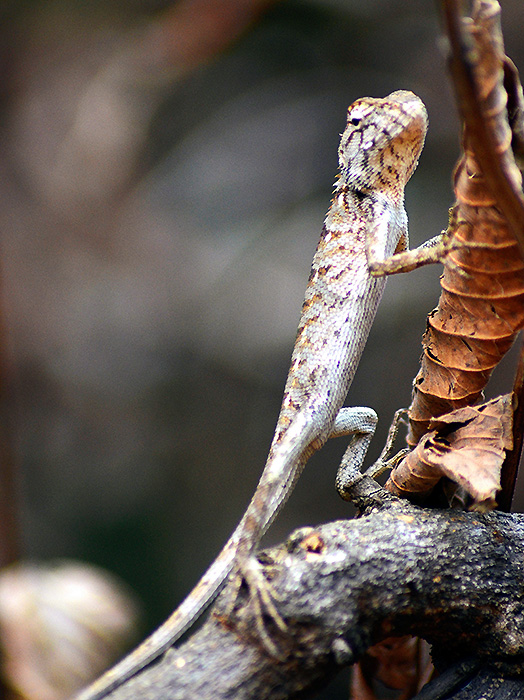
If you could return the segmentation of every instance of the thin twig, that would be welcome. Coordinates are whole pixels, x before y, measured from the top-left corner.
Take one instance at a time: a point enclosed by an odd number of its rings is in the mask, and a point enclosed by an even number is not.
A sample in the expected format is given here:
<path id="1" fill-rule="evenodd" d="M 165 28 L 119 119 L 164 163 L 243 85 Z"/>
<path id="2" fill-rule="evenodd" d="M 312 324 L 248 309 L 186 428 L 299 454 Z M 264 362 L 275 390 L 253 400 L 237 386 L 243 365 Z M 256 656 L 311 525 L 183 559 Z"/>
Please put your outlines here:
<path id="1" fill-rule="evenodd" d="M 9 356 L 7 345 L 7 335 L 2 304 L 2 286 L 0 281 L 0 570 L 18 560 L 21 556 L 19 518 L 20 500 L 18 496 L 17 466 L 13 448 L 12 429 L 12 415 L 13 403 L 11 393 L 11 376 Z"/>
<path id="2" fill-rule="evenodd" d="M 510 512 L 518 473 L 524 439 L 524 342 L 522 342 L 520 351 L 519 360 L 515 377 L 513 389 L 514 404 L 513 423 L 513 446 L 512 450 L 506 453 L 506 458 L 502 467 L 501 474 L 501 483 L 502 489 L 497 499 L 499 509 L 506 512 Z"/>
<path id="3" fill-rule="evenodd" d="M 21 556 L 19 518 L 20 499 L 18 497 L 17 466 L 13 448 L 12 433 L 12 408 L 13 402 L 9 393 L 11 375 L 9 357 L 7 349 L 7 336 L 2 305 L 3 298 L 0 294 L 0 570 L 18 560 Z M 6 681 L 5 674 L 0 679 L 0 700 L 11 700 L 15 698 L 15 694 Z M 0 292 L 2 287 L 0 282 Z"/>

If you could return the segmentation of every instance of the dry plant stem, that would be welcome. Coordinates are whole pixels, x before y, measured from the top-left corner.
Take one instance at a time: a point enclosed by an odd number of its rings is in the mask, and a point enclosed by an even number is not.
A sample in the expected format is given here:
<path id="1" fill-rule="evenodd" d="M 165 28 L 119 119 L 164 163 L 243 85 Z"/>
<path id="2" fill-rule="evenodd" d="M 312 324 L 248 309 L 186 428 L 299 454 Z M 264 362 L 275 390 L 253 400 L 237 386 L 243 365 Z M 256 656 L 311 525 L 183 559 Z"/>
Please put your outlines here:
<path id="1" fill-rule="evenodd" d="M 11 447 L 10 430 L 5 396 L 2 396 L 4 389 L 0 387 L 0 569 L 20 559 L 20 538 L 18 517 L 19 517 L 18 507 L 19 501 L 16 479 L 15 460 Z M 0 367 L 0 385 L 5 385 L 5 369 Z"/>
<path id="2" fill-rule="evenodd" d="M 280 599 L 280 609 L 289 625 L 286 634 L 269 625 L 268 629 L 286 654 L 279 661 L 269 656 L 257 634 L 253 609 L 246 594 L 239 598 L 235 624 L 221 616 L 222 598 L 207 623 L 183 647 L 171 650 L 160 660 L 119 688 L 111 697 L 120 700 L 143 697 L 155 700 L 190 698 L 234 699 L 299 697 L 326 684 L 339 669 L 356 661 L 370 645 L 392 635 L 416 634 L 433 643 L 438 665 L 444 668 L 462 658 L 476 656 L 517 672 L 524 656 L 524 517 L 494 512 L 482 515 L 452 511 L 426 511 L 384 494 L 361 501 L 366 513 L 358 520 L 337 522 L 296 532 L 285 545 L 261 555 Z"/>
<path id="3" fill-rule="evenodd" d="M 16 561 L 20 558 L 19 503 L 16 472 L 16 463 L 12 443 L 12 434 L 11 430 L 13 401 L 10 395 L 11 383 L 10 365 L 6 346 L 7 336 L 3 317 L 2 300 L 2 286 L 0 282 L 0 568 L 3 568 Z"/>
<path id="4" fill-rule="evenodd" d="M 524 199 L 520 185 L 513 177 L 501 155 L 499 146 L 483 109 L 484 105 L 476 78 L 474 56 L 476 49 L 473 45 L 470 36 L 465 30 L 465 26 L 461 11 L 462 2 L 458 0 L 443 0 L 443 7 L 451 50 L 450 67 L 458 105 L 477 159 L 490 189 L 495 197 L 498 205 L 506 217 L 519 244 L 521 254 L 524 260 Z M 485 15 L 490 11 L 495 14 L 499 12 L 498 3 L 487 0 L 478 0 L 477 5 L 483 4 Z"/>
<path id="5" fill-rule="evenodd" d="M 475 21 L 466 23 L 464 33 L 475 48 L 473 57 L 475 64 L 462 69 L 475 80 L 482 111 L 474 113 L 470 102 L 466 101 L 463 154 L 457 165 L 454 178 L 456 201 L 450 217 L 449 230 L 456 242 L 463 246 L 451 252 L 444 261 L 441 295 L 437 309 L 428 315 L 428 326 L 423 340 L 424 352 L 420 370 L 415 380 L 412 404 L 409 410 L 410 424 L 408 441 L 413 447 L 426 432 L 431 419 L 477 402 L 494 368 L 511 346 L 517 333 L 524 326 L 524 267 L 510 223 L 490 186 L 491 171 L 485 172 L 480 163 L 476 148 L 485 149 L 485 144 L 477 131 L 482 127 L 494 142 L 498 165 L 520 188 L 521 176 L 511 152 L 512 135 L 506 108 L 507 94 L 503 88 L 505 59 L 500 28 L 500 9 L 497 3 L 475 2 Z M 462 73 L 457 67 L 460 62 L 456 56 L 453 67 L 460 80 Z"/>
<path id="6" fill-rule="evenodd" d="M 506 512 L 510 512 L 521 457 L 524 438 L 524 343 L 521 337 L 521 346 L 516 374 L 513 389 L 514 403 L 513 424 L 513 449 L 507 452 L 506 457 L 501 470 L 501 491 L 497 498 L 498 505 L 499 509 Z"/>
<path id="7" fill-rule="evenodd" d="M 11 418 L 13 402 L 9 394 L 11 374 L 7 350 L 7 335 L 4 322 L 2 303 L 2 286 L 0 283 L 0 570 L 18 560 L 21 556 L 20 545 L 19 516 L 19 503 L 16 473 L 16 463 L 12 445 Z M 12 690 L 6 685 L 3 675 L 0 679 L 0 700 L 9 700 L 15 696 Z"/>
<path id="8" fill-rule="evenodd" d="M 524 165 L 524 94 L 518 71 L 514 63 L 507 56 L 504 61 L 504 87 L 508 95 L 508 116 L 510 125 L 512 132 L 512 150 L 520 168 L 522 169 Z"/>

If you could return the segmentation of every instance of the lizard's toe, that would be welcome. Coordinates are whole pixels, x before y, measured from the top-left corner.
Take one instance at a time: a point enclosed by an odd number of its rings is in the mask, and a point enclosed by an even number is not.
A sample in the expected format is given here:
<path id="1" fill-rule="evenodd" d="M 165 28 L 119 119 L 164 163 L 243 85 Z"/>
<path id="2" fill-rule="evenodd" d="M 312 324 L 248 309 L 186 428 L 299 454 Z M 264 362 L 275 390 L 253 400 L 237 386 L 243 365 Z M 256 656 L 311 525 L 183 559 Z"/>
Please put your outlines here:
<path id="1" fill-rule="evenodd" d="M 247 584 L 252 602 L 254 606 L 256 627 L 263 645 L 272 656 L 277 657 L 281 655 L 279 649 L 269 634 L 267 627 L 268 618 L 282 632 L 287 631 L 288 626 L 278 610 L 277 604 L 279 597 L 272 584 L 268 581 L 263 572 L 263 567 L 255 557 L 250 557 L 246 563 L 242 566 L 239 572 L 243 580 Z"/>

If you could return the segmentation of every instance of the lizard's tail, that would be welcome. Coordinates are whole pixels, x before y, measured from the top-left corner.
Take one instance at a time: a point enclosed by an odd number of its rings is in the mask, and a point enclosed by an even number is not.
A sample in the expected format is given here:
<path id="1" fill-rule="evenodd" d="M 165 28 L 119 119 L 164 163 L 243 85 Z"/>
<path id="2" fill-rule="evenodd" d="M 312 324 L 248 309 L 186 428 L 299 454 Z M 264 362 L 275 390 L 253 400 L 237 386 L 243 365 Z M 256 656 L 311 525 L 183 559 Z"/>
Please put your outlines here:
<path id="1" fill-rule="evenodd" d="M 152 633 L 146 640 L 77 696 L 75 700 L 98 700 L 106 696 L 156 659 L 180 638 L 209 606 L 220 591 L 233 566 L 241 522 L 222 550 L 195 587 L 180 605 L 157 630 Z"/>
<path id="2" fill-rule="evenodd" d="M 222 588 L 237 559 L 239 544 L 246 537 L 246 523 L 249 515 L 260 506 L 257 502 L 261 495 L 263 507 L 259 520 L 259 532 L 251 534 L 250 540 L 255 546 L 271 523 L 292 490 L 290 487 L 301 471 L 301 458 L 299 446 L 304 443 L 296 438 L 309 432 L 310 427 L 304 415 L 285 431 L 278 449 L 272 451 L 264 469 L 259 484 L 244 516 L 220 553 L 188 596 L 157 630 L 152 633 L 146 640 L 77 696 L 75 700 L 100 700 L 154 661 L 178 640 L 183 634 L 189 630 L 200 616 L 211 604 Z M 268 481 L 268 475 L 273 472 L 281 478 L 269 479 L 271 494 L 269 498 L 264 487 Z M 292 469 L 282 468 L 282 461 L 292 465 Z M 281 479 L 286 473 L 289 478 Z"/>

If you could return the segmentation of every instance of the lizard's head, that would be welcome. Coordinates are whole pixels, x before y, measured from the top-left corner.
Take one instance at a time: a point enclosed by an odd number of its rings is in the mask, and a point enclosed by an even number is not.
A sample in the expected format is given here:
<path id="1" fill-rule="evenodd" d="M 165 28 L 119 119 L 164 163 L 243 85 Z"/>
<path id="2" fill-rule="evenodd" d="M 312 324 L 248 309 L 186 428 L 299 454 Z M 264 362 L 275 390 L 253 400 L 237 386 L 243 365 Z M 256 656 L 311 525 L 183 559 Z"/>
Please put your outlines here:
<path id="1" fill-rule="evenodd" d="M 346 188 L 363 192 L 374 190 L 382 191 L 392 197 L 402 199 L 404 187 L 414 171 L 423 146 L 428 124 L 427 112 L 423 103 L 414 93 L 407 91 L 397 91 L 384 98 L 362 98 L 354 102 L 348 109 L 347 125 L 342 135 L 339 150 L 340 179 L 337 184 L 337 189 Z"/>

